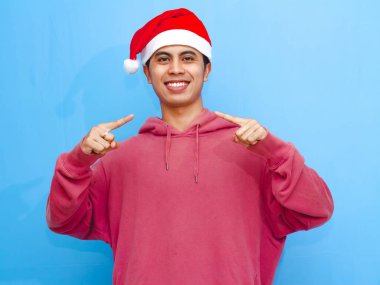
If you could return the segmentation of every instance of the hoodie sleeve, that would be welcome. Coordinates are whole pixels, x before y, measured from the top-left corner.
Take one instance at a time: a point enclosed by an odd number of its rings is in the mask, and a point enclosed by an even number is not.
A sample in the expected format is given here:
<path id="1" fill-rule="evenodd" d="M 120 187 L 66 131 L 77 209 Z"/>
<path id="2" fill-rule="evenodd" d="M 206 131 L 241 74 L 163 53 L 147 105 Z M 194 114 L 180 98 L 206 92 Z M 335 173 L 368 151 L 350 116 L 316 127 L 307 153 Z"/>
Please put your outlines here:
<path id="1" fill-rule="evenodd" d="M 281 238 L 293 232 L 300 230 L 307 230 L 325 223 L 332 215 L 334 206 L 332 197 L 327 185 L 315 171 L 304 164 L 304 159 L 301 155 L 291 143 L 286 143 L 268 132 L 267 137 L 262 141 L 247 148 L 267 159 L 263 182 L 264 196 L 269 222 L 275 237 Z"/>
<path id="2" fill-rule="evenodd" d="M 96 162 L 102 155 L 90 155 L 83 153 L 78 144 L 71 152 L 61 154 L 56 163 L 55 172 L 52 181 L 51 188 L 47 203 L 46 216 L 47 223 L 50 229 L 57 233 L 70 235 L 82 239 L 100 239 L 109 242 L 107 210 L 107 204 L 108 198 L 106 178 L 103 166 L 101 161 Z"/>

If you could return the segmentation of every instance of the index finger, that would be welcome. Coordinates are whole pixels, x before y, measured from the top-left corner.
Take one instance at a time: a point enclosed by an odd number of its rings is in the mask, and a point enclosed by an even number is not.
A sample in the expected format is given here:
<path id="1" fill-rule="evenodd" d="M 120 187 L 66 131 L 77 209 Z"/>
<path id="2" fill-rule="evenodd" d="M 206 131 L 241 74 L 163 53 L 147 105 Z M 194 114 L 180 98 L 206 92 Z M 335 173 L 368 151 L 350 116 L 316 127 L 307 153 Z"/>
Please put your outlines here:
<path id="1" fill-rule="evenodd" d="M 246 123 L 247 119 L 233 116 L 228 114 L 223 113 L 218 111 L 214 111 L 214 113 L 220 117 L 221 117 L 230 122 L 235 123 L 241 126 Z"/>
<path id="2" fill-rule="evenodd" d="M 110 122 L 101 124 L 100 126 L 108 131 L 116 129 L 122 126 L 132 120 L 134 116 L 135 115 L 131 114 L 127 116 L 117 120 Z"/>

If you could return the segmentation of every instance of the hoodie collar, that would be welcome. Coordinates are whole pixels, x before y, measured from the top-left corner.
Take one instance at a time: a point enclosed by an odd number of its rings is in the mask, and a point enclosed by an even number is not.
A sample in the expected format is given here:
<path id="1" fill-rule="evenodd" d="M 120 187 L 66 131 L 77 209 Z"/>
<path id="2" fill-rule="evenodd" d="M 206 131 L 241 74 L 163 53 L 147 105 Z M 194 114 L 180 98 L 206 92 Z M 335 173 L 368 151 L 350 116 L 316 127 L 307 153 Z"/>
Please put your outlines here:
<path id="1" fill-rule="evenodd" d="M 217 130 L 235 127 L 238 125 L 227 121 L 217 116 L 215 113 L 211 112 L 205 107 L 200 114 L 194 119 L 184 131 L 180 131 L 172 126 L 169 125 L 158 117 L 149 117 L 139 131 L 139 134 L 150 133 L 157 136 L 166 136 L 164 153 L 165 151 L 165 169 L 169 172 L 169 165 L 171 142 L 172 137 L 189 136 L 193 136 L 195 145 L 194 150 L 193 167 L 194 179 L 195 183 L 199 183 L 199 135 L 216 131 Z"/>
<path id="2" fill-rule="evenodd" d="M 180 131 L 172 126 L 169 125 L 160 118 L 158 117 L 149 117 L 140 129 L 139 132 L 140 134 L 145 133 L 149 133 L 160 136 L 167 136 L 167 127 L 169 127 L 171 131 L 171 136 L 181 136 L 191 134 L 195 134 L 195 126 L 199 124 L 199 134 L 201 134 L 215 131 L 219 129 L 223 129 L 227 128 L 236 127 L 237 125 L 229 122 L 219 117 L 214 113 L 210 111 L 205 107 L 200 114 L 194 119 L 184 131 Z"/>

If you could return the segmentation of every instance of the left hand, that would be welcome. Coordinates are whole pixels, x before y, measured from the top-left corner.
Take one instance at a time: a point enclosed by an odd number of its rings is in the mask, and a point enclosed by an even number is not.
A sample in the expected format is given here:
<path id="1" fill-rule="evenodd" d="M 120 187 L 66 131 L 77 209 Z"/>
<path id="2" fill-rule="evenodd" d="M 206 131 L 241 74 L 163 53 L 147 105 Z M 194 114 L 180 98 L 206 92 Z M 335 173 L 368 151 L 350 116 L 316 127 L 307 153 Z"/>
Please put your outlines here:
<path id="1" fill-rule="evenodd" d="M 268 131 L 255 120 L 253 119 L 241 118 L 233 116 L 216 111 L 214 113 L 218 116 L 230 122 L 235 123 L 241 126 L 235 133 L 234 140 L 235 142 L 243 145 L 247 147 L 251 145 L 254 145 L 265 138 L 267 135 Z"/>

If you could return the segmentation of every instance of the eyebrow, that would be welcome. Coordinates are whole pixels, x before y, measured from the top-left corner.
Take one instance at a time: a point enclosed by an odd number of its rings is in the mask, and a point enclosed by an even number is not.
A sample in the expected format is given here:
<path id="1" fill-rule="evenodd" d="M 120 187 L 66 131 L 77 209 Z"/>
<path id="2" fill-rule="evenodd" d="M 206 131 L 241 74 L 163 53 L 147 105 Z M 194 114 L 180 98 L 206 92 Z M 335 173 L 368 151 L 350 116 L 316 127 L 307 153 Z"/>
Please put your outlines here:
<path id="1" fill-rule="evenodd" d="M 181 51 L 180 56 L 183 56 L 185 54 L 190 54 L 194 56 L 196 56 L 196 53 L 190 50 L 186 50 L 182 52 Z M 165 51 L 161 51 L 157 52 L 154 56 L 157 57 L 162 55 L 171 56 L 171 54 Z"/>

